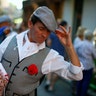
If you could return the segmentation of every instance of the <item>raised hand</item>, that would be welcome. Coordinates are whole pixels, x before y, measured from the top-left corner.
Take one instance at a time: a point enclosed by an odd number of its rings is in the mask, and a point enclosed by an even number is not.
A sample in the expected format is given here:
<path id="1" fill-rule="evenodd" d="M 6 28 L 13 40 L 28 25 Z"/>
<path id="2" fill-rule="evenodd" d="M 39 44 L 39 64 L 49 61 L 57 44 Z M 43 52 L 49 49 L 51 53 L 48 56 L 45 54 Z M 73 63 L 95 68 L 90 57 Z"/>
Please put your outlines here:
<path id="1" fill-rule="evenodd" d="M 72 45 L 71 34 L 71 28 L 70 26 L 68 32 L 63 26 L 59 26 L 58 30 L 57 28 L 55 32 L 62 44 L 66 47 L 70 47 Z"/>

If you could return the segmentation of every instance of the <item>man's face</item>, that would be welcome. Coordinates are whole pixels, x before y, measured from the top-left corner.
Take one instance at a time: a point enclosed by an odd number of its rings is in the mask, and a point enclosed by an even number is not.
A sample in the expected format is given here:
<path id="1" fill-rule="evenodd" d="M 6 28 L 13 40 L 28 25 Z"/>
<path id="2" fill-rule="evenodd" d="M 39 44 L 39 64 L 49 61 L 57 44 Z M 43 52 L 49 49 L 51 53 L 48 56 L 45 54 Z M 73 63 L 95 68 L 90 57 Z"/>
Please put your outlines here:
<path id="1" fill-rule="evenodd" d="M 32 42 L 41 43 L 43 43 L 48 37 L 50 33 L 50 31 L 48 31 L 48 29 L 40 22 L 38 22 L 33 25 L 32 26 L 31 28 L 30 26 L 30 34 L 31 36 L 30 37 Z"/>

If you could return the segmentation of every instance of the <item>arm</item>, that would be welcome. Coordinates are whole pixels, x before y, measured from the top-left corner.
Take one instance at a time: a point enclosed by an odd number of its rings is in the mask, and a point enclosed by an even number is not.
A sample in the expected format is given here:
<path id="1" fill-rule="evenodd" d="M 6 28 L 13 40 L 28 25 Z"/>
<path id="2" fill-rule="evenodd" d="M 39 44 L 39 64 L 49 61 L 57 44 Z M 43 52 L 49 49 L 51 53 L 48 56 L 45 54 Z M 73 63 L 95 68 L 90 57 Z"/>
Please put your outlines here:
<path id="1" fill-rule="evenodd" d="M 70 27 L 68 33 L 65 28 L 62 26 L 61 25 L 59 29 L 56 29 L 56 34 L 58 37 L 60 41 L 66 49 L 68 55 L 72 64 L 79 67 L 81 66 L 80 63 L 80 62 L 74 48 L 72 43 L 71 36 L 71 29 Z"/>
<path id="2" fill-rule="evenodd" d="M 59 53 L 52 49 L 51 48 L 50 52 L 45 60 L 43 65 L 42 68 L 42 72 L 43 74 L 47 74 L 51 72 L 54 72 L 64 78 L 74 80 L 72 79 L 77 80 L 81 80 L 83 77 L 82 71 L 82 67 L 79 60 L 77 55 L 74 49 L 71 39 L 71 30 L 70 28 L 68 33 L 64 28 L 64 27 L 61 26 L 60 28 L 62 29 L 63 33 L 61 33 L 61 30 L 56 30 L 56 34 L 63 45 L 65 48 L 66 46 L 66 50 L 70 58 L 71 62 L 71 63 L 64 60 L 64 58 L 60 55 L 59 54 Z M 54 53 L 54 57 L 53 55 Z"/>
<path id="3" fill-rule="evenodd" d="M 60 76 L 66 79 L 77 80 L 81 80 L 83 78 L 82 71 L 82 67 L 74 66 L 73 64 L 69 62 L 64 60 L 63 56 L 59 55 L 60 54 L 56 51 L 52 49 L 51 49 L 44 62 L 42 68 L 42 72 L 43 74 L 47 74 L 51 72 L 54 72 Z"/>

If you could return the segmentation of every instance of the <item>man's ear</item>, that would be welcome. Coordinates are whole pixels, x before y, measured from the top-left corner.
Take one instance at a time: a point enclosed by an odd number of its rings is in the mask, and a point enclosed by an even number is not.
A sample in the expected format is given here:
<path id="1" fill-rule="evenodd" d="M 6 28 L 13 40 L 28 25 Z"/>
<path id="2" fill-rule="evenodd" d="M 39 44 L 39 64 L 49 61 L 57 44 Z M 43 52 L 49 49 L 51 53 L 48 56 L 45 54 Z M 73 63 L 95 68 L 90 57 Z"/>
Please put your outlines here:
<path id="1" fill-rule="evenodd" d="M 28 20 L 28 27 L 31 28 L 32 28 L 33 24 L 32 21 Z"/>

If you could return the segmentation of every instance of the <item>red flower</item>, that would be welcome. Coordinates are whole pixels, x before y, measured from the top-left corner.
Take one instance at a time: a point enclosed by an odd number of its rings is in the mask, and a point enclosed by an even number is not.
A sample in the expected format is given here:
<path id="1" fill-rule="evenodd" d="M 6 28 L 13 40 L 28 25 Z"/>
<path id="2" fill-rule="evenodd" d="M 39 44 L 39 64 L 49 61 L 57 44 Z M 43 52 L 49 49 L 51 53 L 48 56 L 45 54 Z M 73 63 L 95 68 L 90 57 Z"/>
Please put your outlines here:
<path id="1" fill-rule="evenodd" d="M 30 64 L 32 65 L 28 66 L 28 73 L 31 75 L 36 75 L 38 73 L 38 69 L 36 65 L 34 64 Z"/>

